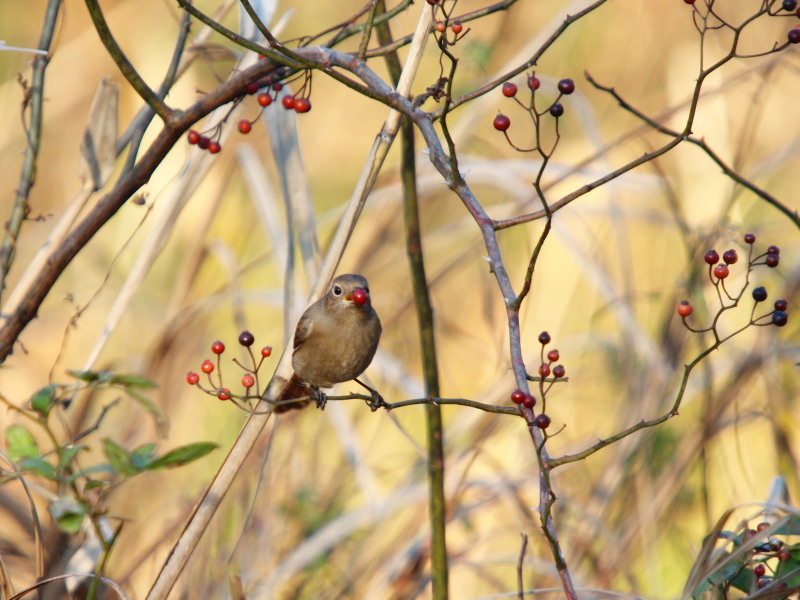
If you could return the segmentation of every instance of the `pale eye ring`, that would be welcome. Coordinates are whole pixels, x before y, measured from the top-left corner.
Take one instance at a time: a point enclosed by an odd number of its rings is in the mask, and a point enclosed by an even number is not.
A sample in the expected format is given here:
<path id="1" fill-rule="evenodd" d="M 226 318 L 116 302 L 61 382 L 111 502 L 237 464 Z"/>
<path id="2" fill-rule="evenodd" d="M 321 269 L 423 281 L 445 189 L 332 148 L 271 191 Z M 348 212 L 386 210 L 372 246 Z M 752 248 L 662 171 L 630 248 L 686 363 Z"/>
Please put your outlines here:
<path id="1" fill-rule="evenodd" d="M 334 295 L 337 296 L 341 296 L 342 294 L 342 290 L 340 286 L 339 285 L 335 285 L 332 290 Z"/>

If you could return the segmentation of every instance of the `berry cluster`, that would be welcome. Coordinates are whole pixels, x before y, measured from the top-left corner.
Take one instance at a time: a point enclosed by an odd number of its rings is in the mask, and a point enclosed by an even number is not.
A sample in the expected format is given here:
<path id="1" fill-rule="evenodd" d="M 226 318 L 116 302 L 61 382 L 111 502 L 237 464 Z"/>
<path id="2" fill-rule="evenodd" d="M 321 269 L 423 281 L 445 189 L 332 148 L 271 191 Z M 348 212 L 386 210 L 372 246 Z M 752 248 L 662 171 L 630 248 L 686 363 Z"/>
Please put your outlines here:
<path id="1" fill-rule="evenodd" d="M 531 94 L 530 102 L 526 105 L 517 98 L 518 86 L 513 82 L 509 81 L 503 84 L 501 91 L 504 96 L 508 98 L 512 98 L 532 116 L 534 123 L 538 123 L 538 118 L 546 112 L 557 119 L 564 114 L 564 107 L 560 101 L 562 96 L 572 94 L 575 90 L 575 84 L 573 80 L 568 78 L 561 79 L 558 83 L 558 87 L 559 95 L 546 110 L 541 112 L 537 111 L 535 104 L 535 92 L 540 88 L 541 82 L 533 73 L 527 77 L 527 86 L 530 90 Z M 493 125 L 495 129 L 502 132 L 506 132 L 511 125 L 511 121 L 509 117 L 502 113 L 498 112 L 497 116 L 494 118 Z"/>
<path id="2" fill-rule="evenodd" d="M 440 35 L 435 36 L 440 48 L 444 51 L 447 46 L 451 46 L 464 37 L 470 30 L 464 30 L 464 25 L 457 19 L 453 17 L 453 7 L 448 10 L 444 3 L 439 0 L 426 0 L 431 5 L 435 20 L 433 26 L 433 30 Z M 448 28 L 453 36 L 448 38 Z"/>
<path id="3" fill-rule="evenodd" d="M 260 358 L 257 362 L 251 347 L 255 341 L 253 334 L 245 330 L 240 335 L 238 339 L 239 344 L 246 350 L 250 358 L 251 366 L 247 367 L 234 358 L 233 361 L 244 370 L 241 380 L 241 384 L 244 389 L 244 393 L 240 395 L 233 394 L 229 388 L 223 386 L 222 371 L 220 363 L 221 356 L 225 351 L 225 344 L 218 340 L 211 343 L 211 352 L 216 355 L 216 362 L 210 359 L 204 360 L 200 366 L 200 371 L 207 375 L 209 387 L 203 387 L 200 383 L 200 376 L 197 372 L 191 371 L 186 375 L 186 380 L 189 385 L 195 386 L 207 393 L 223 401 L 231 401 L 237 406 L 247 412 L 252 412 L 251 400 L 257 400 L 260 396 L 260 388 L 258 378 L 258 372 L 266 358 L 270 357 L 273 349 L 269 346 L 263 347 L 260 351 Z M 212 378 L 213 372 L 217 372 L 216 383 Z"/>
<path id="4" fill-rule="evenodd" d="M 538 377 L 527 377 L 531 380 L 539 382 L 539 390 L 542 400 L 542 411 L 534 417 L 534 425 L 543 430 L 547 429 L 551 423 L 550 417 L 545 413 L 546 399 L 547 394 L 556 381 L 565 377 L 566 373 L 564 366 L 560 364 L 552 365 L 560 359 L 560 352 L 556 349 L 550 349 L 545 355 L 545 347 L 550 343 L 551 338 L 548 332 L 544 331 L 539 335 L 538 340 L 541 345 L 541 361 L 538 371 Z M 521 405 L 528 409 L 533 409 L 537 402 L 534 396 L 519 389 L 515 389 L 511 395 L 511 399 L 514 404 Z M 552 375 L 551 379 L 547 378 Z"/>
<path id="5" fill-rule="evenodd" d="M 237 124 L 238 131 L 243 134 L 247 134 L 252 130 L 252 126 L 265 108 L 278 100 L 280 92 L 285 88 L 281 80 L 287 75 L 284 67 L 278 68 L 268 81 L 263 85 L 259 82 L 250 83 L 246 88 L 246 95 L 256 95 L 256 100 L 261 109 L 255 119 L 242 119 Z M 293 110 L 298 113 L 308 113 L 311 109 L 311 104 L 309 99 L 311 76 L 307 73 L 303 73 L 304 81 L 299 91 L 295 94 L 285 94 L 280 99 L 281 105 L 287 110 Z M 215 154 L 222 150 L 219 141 L 222 123 L 208 132 L 201 133 L 195 130 L 190 130 L 187 135 L 187 141 L 191 144 Z M 231 112 L 238 103 L 242 101 L 244 97 L 239 97 L 232 105 Z M 223 122 L 227 121 L 227 115 Z"/>
<path id="6" fill-rule="evenodd" d="M 788 586 L 784 576 L 796 571 L 798 566 L 797 546 L 789 545 L 777 537 L 767 537 L 764 532 L 772 527 L 772 523 L 760 522 L 755 529 L 747 527 L 739 534 L 731 532 L 722 532 L 722 536 L 730 539 L 736 548 L 749 542 L 755 544 L 749 553 L 749 558 L 746 564 L 742 566 L 740 571 L 736 572 L 728 584 L 747 593 L 752 592 L 753 587 L 760 590 L 768 587 L 772 590 L 779 591 L 785 590 Z M 775 533 L 781 532 L 780 527 Z"/>
<path id="7" fill-rule="evenodd" d="M 731 267 L 739 261 L 738 252 L 732 248 L 722 253 L 721 262 L 719 253 L 714 249 L 709 250 L 703 258 L 708 267 L 708 275 L 712 285 L 716 288 L 720 304 L 720 308 L 711 327 L 704 329 L 694 329 L 687 324 L 686 320 L 694 311 L 690 301 L 682 300 L 676 310 L 688 329 L 695 332 L 708 331 L 716 331 L 716 322 L 724 311 L 737 306 L 749 284 L 749 276 L 755 267 L 764 266 L 775 268 L 780 264 L 780 249 L 772 244 L 765 252 L 754 256 L 755 235 L 747 232 L 744 236 L 744 241 L 748 246 L 748 257 L 746 277 L 741 289 L 735 296 L 729 292 L 725 283 L 731 272 Z M 784 299 L 775 300 L 773 310 L 756 318 L 755 313 L 756 307 L 767 299 L 768 295 L 766 288 L 762 286 L 753 288 L 752 295 L 754 305 L 748 325 L 774 325 L 782 328 L 788 321 L 788 302 Z M 726 301 L 733 302 L 726 305 Z"/>

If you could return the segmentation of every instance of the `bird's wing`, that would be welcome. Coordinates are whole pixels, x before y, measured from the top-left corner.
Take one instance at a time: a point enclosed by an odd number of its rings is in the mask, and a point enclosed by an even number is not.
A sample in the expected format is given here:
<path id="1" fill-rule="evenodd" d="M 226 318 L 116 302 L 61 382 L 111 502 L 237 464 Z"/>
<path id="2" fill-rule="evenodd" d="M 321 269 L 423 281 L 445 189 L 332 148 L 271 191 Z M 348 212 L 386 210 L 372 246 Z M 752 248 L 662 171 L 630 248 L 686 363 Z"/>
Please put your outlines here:
<path id="1" fill-rule="evenodd" d="M 310 317 L 310 312 L 308 309 L 300 319 L 297 325 L 294 338 L 293 348 L 296 350 L 308 337 L 312 329 L 312 320 Z"/>

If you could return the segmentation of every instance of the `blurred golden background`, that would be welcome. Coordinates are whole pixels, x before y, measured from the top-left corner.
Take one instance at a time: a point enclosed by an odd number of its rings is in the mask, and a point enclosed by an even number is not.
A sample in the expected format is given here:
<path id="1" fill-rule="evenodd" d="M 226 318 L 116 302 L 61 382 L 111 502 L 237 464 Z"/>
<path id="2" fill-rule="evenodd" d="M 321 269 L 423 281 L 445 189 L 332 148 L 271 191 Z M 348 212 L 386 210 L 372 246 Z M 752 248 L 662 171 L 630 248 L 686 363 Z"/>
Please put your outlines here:
<path id="1" fill-rule="evenodd" d="M 750 282 L 789 300 L 789 325 L 749 329 L 714 353 L 692 377 L 680 416 L 553 474 L 556 525 L 577 586 L 661 598 L 678 597 L 707 530 L 727 507 L 766 500 L 774 476 L 786 476 L 793 499 L 800 497 L 797 464 L 798 327 L 792 311 L 798 282 L 799 231 L 788 218 L 733 182 L 697 146 L 684 145 L 559 210 L 522 312 L 523 347 L 531 372 L 538 363 L 538 332 L 549 330 L 570 378 L 547 397 L 553 430 L 564 429 L 547 443 L 552 455 L 575 452 L 636 422 L 666 412 L 674 400 L 683 366 L 704 346 L 673 315 L 678 300 L 691 298 L 698 327 L 716 311 L 716 295 L 706 279 L 690 290 L 686 284 L 708 247 L 746 252 L 742 234 L 756 233 L 756 247 L 781 246 L 780 268 L 755 270 Z M 232 389 L 239 378 L 237 336 L 244 327 L 278 354 L 304 303 L 308 275 L 299 263 L 292 279 L 301 287 L 291 307 L 284 307 L 286 236 L 280 180 L 269 136 L 254 98 L 247 98 L 227 120 L 220 154 L 210 157 L 180 141 L 141 192 L 144 203 L 125 205 L 67 268 L 0 372 L 0 393 L 18 406 L 49 382 L 69 383 L 66 369 L 92 368 L 146 374 L 160 385 L 148 395 L 170 419 L 164 449 L 202 439 L 217 442 L 223 449 L 181 470 L 142 474 L 113 493 L 108 513 L 127 519 L 107 572 L 134 598 L 143 598 L 194 502 L 222 460 L 247 415 L 185 384 L 185 372 L 198 369 L 214 338 L 226 342 L 225 375 Z M 248 598 L 427 598 L 428 525 L 423 407 L 372 413 L 358 401 L 273 419 L 193 556 L 174 597 L 226 598 L 229 575 L 240 574 Z M 565 99 L 560 142 L 543 179 L 551 202 L 667 141 L 586 81 L 584 71 L 666 126 L 682 128 L 700 61 L 699 37 L 684 1 L 612 1 L 567 29 L 539 61 L 540 97 L 552 99 L 558 79 L 573 77 L 577 91 Z M 457 407 L 444 407 L 451 598 L 474 598 L 514 591 L 521 532 L 530 537 L 525 576 L 528 587 L 558 589 L 558 580 L 538 523 L 538 468 L 523 420 Z M 442 395 L 507 405 L 512 388 L 504 304 L 486 262 L 479 229 L 430 164 L 418 139 L 418 168 L 425 259 L 435 313 Z M 800 61 L 794 46 L 778 54 L 732 61 L 707 80 L 693 132 L 739 173 L 798 211 Z M 36 181 L 5 294 L 9 293 L 59 217 L 79 191 L 78 151 L 95 89 L 105 76 L 120 84 L 119 124 L 122 130 L 142 105 L 101 45 L 82 2 L 65 2 L 46 78 L 43 135 Z M 389 402 L 423 395 L 418 336 L 404 238 L 398 147 L 394 147 L 338 270 L 365 274 L 385 330 L 377 356 L 366 376 Z M 389 109 L 315 72 L 309 113 L 295 117 L 304 171 L 294 173 L 293 185 L 308 187 L 323 252 Z M 505 218 L 541 208 L 531 185 L 540 164 L 534 154 L 517 154 L 490 125 L 498 109 L 511 117 L 513 142 L 529 147 L 533 130 L 523 111 L 497 89 L 455 111 L 448 117 L 466 179 L 492 218 Z M 491 81 L 527 59 L 565 18 L 589 2 L 515 2 L 508 10 L 467 24 L 470 32 L 452 50 L 460 59 L 454 87 L 459 94 Z M 117 0 L 101 3 L 112 32 L 144 79 L 156 87 L 172 55 L 182 11 L 173 3 Z M 10 209 L 25 147 L 18 76 L 29 77 L 31 54 L 0 52 L 0 159 L 3 220 Z M 186 107 L 227 77 L 241 51 L 215 34 L 189 48 L 197 57 L 166 98 L 170 107 Z M 18 588 L 33 582 L 31 531 L 12 508 L 26 505 L 14 482 L 0 488 L 9 569 Z M 285 17 L 281 40 L 316 32 L 349 19 L 362 3 L 279 2 L 273 22 Z M 46 3 L 5 1 L 0 36 L 9 46 L 36 47 Z M 98 434 L 132 447 L 157 438 L 152 422 L 134 402 L 111 410 Z M 542 224 L 536 221 L 499 234 L 507 268 L 518 290 Z M 764 52 L 783 40 L 798 19 L 763 18 L 743 37 L 741 53 Z M 439 51 L 429 42 L 413 91 L 421 94 L 439 75 Z M 64 416 L 97 415 L 114 393 L 79 397 Z M 707 65 L 725 54 L 731 37 L 723 32 L 705 37 Z M 391 23 L 395 37 L 412 32 L 422 0 Z M 720 8 L 735 23 L 757 10 L 761 2 L 748 0 Z M 748 321 L 748 300 L 722 320 L 729 333 Z M 177 195 L 190 169 L 198 179 L 184 206 Z M 729 290 L 744 283 L 743 259 L 732 270 Z M 239 118 L 257 119 L 249 135 L 234 130 Z M 109 321 L 124 289 L 132 291 L 116 320 Z M 484 6 L 475 0 L 459 0 L 457 14 Z M 222 21 L 235 30 L 239 8 L 234 4 Z M 157 243 L 164 244 L 151 266 L 141 262 Z M 195 6 L 212 15 L 220 2 L 201 0 Z M 103 461 L 98 442 L 83 461 Z M 0 420 L 3 429 L 20 418 L 4 410 Z M 295 120 L 293 114 L 271 105 L 279 120 Z M 160 128 L 156 118 L 142 148 Z M 203 29 L 193 22 L 190 44 Z M 381 59 L 369 62 L 385 78 Z M 525 76 L 515 77 L 524 98 Z"/>

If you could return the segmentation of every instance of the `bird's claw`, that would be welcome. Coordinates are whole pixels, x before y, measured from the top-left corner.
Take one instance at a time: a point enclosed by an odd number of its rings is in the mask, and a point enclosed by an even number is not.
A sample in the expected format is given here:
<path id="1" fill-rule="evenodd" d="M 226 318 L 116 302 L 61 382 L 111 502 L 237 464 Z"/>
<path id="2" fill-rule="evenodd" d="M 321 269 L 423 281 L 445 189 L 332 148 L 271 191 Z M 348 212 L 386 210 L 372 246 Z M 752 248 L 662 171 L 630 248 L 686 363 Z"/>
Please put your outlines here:
<path id="1" fill-rule="evenodd" d="M 317 389 L 314 394 L 316 406 L 319 410 L 324 410 L 327 403 L 327 395 L 323 392 Z"/>
<path id="2" fill-rule="evenodd" d="M 378 410 L 378 409 L 387 406 L 383 398 L 374 388 L 371 392 L 371 399 L 365 401 L 373 413 Z"/>

